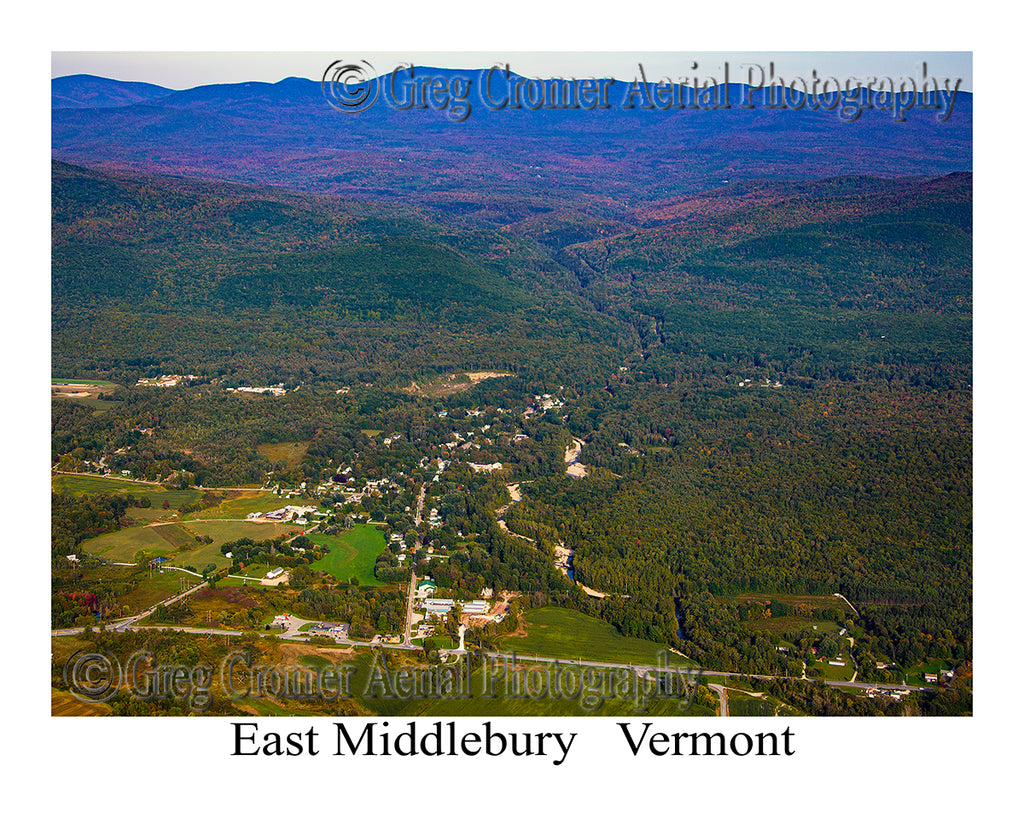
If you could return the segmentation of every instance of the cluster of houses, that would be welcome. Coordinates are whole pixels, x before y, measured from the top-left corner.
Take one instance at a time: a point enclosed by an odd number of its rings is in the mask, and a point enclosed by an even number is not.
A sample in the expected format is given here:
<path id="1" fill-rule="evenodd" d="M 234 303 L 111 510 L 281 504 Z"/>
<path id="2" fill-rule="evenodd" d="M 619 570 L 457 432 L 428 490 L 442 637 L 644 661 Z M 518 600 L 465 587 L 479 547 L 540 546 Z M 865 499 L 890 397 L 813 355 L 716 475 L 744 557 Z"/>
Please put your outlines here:
<path id="1" fill-rule="evenodd" d="M 199 376 L 190 374 L 186 375 L 180 374 L 171 374 L 169 375 L 161 375 L 154 378 L 141 378 L 136 382 L 136 386 L 150 386 L 162 388 L 173 387 L 178 385 L 184 381 L 198 380 Z"/>
<path id="2" fill-rule="evenodd" d="M 263 520 L 288 522 L 292 521 L 300 525 L 308 525 L 308 515 L 317 511 L 317 506 L 294 506 L 289 505 L 266 513 L 256 512 L 252 512 L 247 515 L 247 519 L 251 520 L 255 520 L 259 519 Z"/>
<path id="3" fill-rule="evenodd" d="M 781 382 L 777 381 L 773 381 L 766 376 L 764 382 L 761 386 L 771 388 L 781 388 L 782 386 Z M 753 386 L 753 380 L 749 378 L 745 378 L 739 382 L 738 386 L 743 387 Z"/>
<path id="4" fill-rule="evenodd" d="M 249 386 L 234 388 L 225 388 L 228 393 L 242 393 L 265 394 L 276 396 L 283 396 L 287 391 L 284 387 L 283 382 L 275 385 L 262 387 L 253 387 Z"/>
<path id="5" fill-rule="evenodd" d="M 537 407 L 541 412 L 563 407 L 565 402 L 550 393 L 534 396 Z"/>

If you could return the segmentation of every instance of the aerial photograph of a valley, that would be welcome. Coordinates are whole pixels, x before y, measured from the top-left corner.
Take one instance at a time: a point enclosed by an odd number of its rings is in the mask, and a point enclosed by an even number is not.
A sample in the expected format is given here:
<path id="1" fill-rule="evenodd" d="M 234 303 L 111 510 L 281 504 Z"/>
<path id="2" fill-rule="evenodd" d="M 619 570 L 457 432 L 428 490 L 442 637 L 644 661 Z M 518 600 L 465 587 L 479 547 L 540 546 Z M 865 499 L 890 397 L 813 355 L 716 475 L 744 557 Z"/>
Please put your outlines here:
<path id="1" fill-rule="evenodd" d="M 549 70 L 515 54 L 415 62 L 402 55 L 309 55 L 307 70 L 270 81 L 146 83 L 146 72 L 81 73 L 72 55 L 54 52 L 51 85 L 50 675 L 52 716 L 629 717 L 951 716 L 972 714 L 972 54 L 780 53 L 772 59 L 684 54 L 616 61 L 614 70 L 569 54 Z"/>

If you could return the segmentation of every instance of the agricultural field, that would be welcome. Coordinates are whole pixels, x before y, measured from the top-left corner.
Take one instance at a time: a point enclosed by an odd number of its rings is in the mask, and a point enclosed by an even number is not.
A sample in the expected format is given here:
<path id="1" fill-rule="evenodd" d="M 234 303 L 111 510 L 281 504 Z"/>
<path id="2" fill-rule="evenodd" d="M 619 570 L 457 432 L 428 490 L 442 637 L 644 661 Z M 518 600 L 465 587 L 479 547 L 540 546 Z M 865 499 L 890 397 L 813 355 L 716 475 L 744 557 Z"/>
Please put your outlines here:
<path id="1" fill-rule="evenodd" d="M 136 561 L 136 556 L 143 552 L 152 557 L 170 555 L 174 550 L 170 543 L 157 532 L 157 527 L 146 526 L 130 528 L 108 533 L 83 541 L 80 547 L 84 553 L 98 556 L 110 561 L 132 563 Z"/>
<path id="2" fill-rule="evenodd" d="M 89 494 L 133 495 L 137 500 L 148 496 L 152 505 L 148 508 L 134 507 L 129 509 L 127 515 L 132 518 L 148 522 L 169 516 L 171 512 L 198 499 L 202 493 L 198 490 L 192 489 L 170 490 L 156 484 L 130 480 L 88 475 L 78 475 L 59 474 L 51 476 L 51 484 L 53 491 L 78 496 Z M 168 505 L 167 509 L 162 508 L 165 501 Z"/>
<path id="3" fill-rule="evenodd" d="M 84 379 L 51 379 L 51 398 L 63 398 L 83 405 L 92 409 L 97 413 L 101 413 L 111 407 L 116 406 L 118 402 L 100 399 L 100 394 L 109 394 L 121 387 L 113 382 Z"/>
<path id="4" fill-rule="evenodd" d="M 102 703 L 84 702 L 75 697 L 69 692 L 51 688 L 51 716 L 59 717 L 64 716 L 105 716 L 111 714 L 111 708 L 107 705 Z"/>
<path id="5" fill-rule="evenodd" d="M 647 665 L 657 663 L 659 651 L 669 651 L 668 646 L 642 639 L 623 636 L 611 624 L 575 611 L 548 606 L 525 613 L 527 635 L 510 635 L 501 639 L 501 650 L 536 656 L 641 664 Z M 678 654 L 668 653 L 671 664 L 686 665 L 687 659 Z"/>
<path id="6" fill-rule="evenodd" d="M 765 694 L 757 695 L 744 693 L 731 688 L 727 690 L 728 698 L 728 706 L 729 716 L 775 716 L 777 711 L 783 704 L 776 699 Z M 788 709 L 791 713 L 793 709 Z"/>
<path id="7" fill-rule="evenodd" d="M 237 521 L 191 521 L 187 528 L 201 536 L 208 536 L 214 540 L 212 544 L 202 545 L 192 551 L 180 553 L 172 562 L 177 565 L 191 565 L 200 570 L 211 562 L 221 569 L 230 566 L 231 561 L 222 555 L 220 548 L 223 543 L 233 541 L 246 537 L 256 540 L 272 539 L 281 536 L 301 533 L 302 528 L 287 524 L 256 523 Z"/>
<path id="8" fill-rule="evenodd" d="M 220 569 L 229 566 L 231 562 L 220 553 L 221 544 L 247 537 L 257 540 L 269 539 L 285 534 L 298 534 L 302 529 L 291 525 L 232 521 L 192 521 L 187 524 L 169 523 L 123 529 L 83 541 L 82 548 L 85 553 L 99 556 L 114 562 L 134 562 L 143 554 L 148 557 L 167 557 L 170 565 L 193 566 L 200 570 L 212 562 Z M 210 536 L 213 540 L 213 544 L 203 544 L 196 541 L 196 536 Z"/>
<path id="9" fill-rule="evenodd" d="M 384 536 L 379 528 L 366 524 L 357 524 L 353 529 L 338 536 L 315 534 L 309 536 L 310 540 L 319 545 L 328 546 L 331 551 L 322 559 L 309 565 L 311 569 L 325 571 L 340 580 L 347 580 L 352 577 L 356 577 L 361 585 L 378 586 L 385 585 L 374 576 L 374 567 L 376 558 L 386 546 Z"/>
<path id="10" fill-rule="evenodd" d="M 237 540 L 244 537 L 248 537 L 254 540 L 263 540 L 276 538 L 284 534 L 299 534 L 303 531 L 301 526 L 283 523 L 259 523 L 248 521 L 220 520 L 192 521 L 188 522 L 188 528 L 200 535 L 207 535 L 213 538 L 215 544 Z"/>
<path id="11" fill-rule="evenodd" d="M 249 513 L 271 511 L 285 505 L 285 501 L 269 492 L 258 490 L 245 490 L 237 492 L 230 492 L 219 505 L 186 515 L 186 520 L 230 519 L 238 520 L 244 520 Z"/>
<path id="12" fill-rule="evenodd" d="M 159 487 L 150 483 L 121 479 L 107 478 L 98 476 L 57 474 L 52 476 L 51 484 L 54 491 L 65 492 L 72 495 L 95 494 L 132 494 L 137 496 L 141 492 L 164 491 Z"/>

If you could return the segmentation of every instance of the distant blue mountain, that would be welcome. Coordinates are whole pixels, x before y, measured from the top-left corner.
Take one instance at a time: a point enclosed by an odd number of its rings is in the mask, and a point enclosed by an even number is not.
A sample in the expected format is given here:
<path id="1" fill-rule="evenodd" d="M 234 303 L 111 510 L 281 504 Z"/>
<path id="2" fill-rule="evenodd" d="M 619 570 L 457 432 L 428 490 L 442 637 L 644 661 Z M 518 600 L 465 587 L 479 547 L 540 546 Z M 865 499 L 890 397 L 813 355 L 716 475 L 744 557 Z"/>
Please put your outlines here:
<path id="1" fill-rule="evenodd" d="M 305 104 L 324 105 L 324 99 L 319 83 L 307 79 L 290 77 L 276 83 L 256 82 L 249 82 L 230 84 L 212 84 L 174 92 L 162 99 L 160 104 L 172 107 L 177 107 L 231 105 L 258 102 L 269 104 Z"/>
<path id="2" fill-rule="evenodd" d="M 738 83 L 728 86 L 729 110 L 708 110 L 716 99 L 724 103 L 725 86 L 700 94 L 695 108 L 693 88 L 673 86 L 675 106 L 666 111 L 627 81 L 599 80 L 607 104 L 584 110 L 548 103 L 564 100 L 559 80 L 531 80 L 498 71 L 487 88 L 483 71 L 416 67 L 416 76 L 375 77 L 377 100 L 371 108 L 354 113 L 331 107 L 320 81 L 292 77 L 281 81 L 207 85 L 181 91 L 91 77 L 54 79 L 53 158 L 85 166 L 117 166 L 350 196 L 421 201 L 435 207 L 461 207 L 454 200 L 482 193 L 505 201 L 520 200 L 524 207 L 547 207 L 551 198 L 589 202 L 611 214 L 624 203 L 692 194 L 743 180 L 809 180 L 842 175 L 921 176 L 971 171 L 973 158 L 973 97 L 960 91 L 949 119 L 941 121 L 935 110 L 910 109 L 902 122 L 892 110 L 866 109 L 855 118 L 798 96 L 782 111 L 755 94 L 753 107 L 743 107 L 749 90 Z"/>
<path id="3" fill-rule="evenodd" d="M 157 85 L 140 82 L 127 82 L 84 74 L 77 74 L 51 79 L 51 105 L 53 109 L 80 108 L 100 108 L 121 107 L 162 98 L 172 94 L 173 90 Z"/>

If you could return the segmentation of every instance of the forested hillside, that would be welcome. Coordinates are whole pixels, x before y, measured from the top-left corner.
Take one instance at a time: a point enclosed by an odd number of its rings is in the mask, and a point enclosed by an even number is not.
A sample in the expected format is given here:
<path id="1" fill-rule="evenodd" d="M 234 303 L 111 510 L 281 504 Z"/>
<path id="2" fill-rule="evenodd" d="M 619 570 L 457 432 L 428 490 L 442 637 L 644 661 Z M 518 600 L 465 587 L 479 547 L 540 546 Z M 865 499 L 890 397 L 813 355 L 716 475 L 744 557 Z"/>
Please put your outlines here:
<path id="1" fill-rule="evenodd" d="M 418 481 L 433 481 L 449 522 L 437 538 L 454 552 L 437 576 L 453 589 L 496 586 L 603 617 L 625 634 L 670 644 L 710 667 L 799 675 L 802 652 L 822 642 L 779 596 L 847 596 L 860 613 L 819 606 L 814 616 L 857 630 L 855 657 L 868 678 L 878 662 L 909 668 L 929 658 L 971 659 L 972 197 L 970 173 L 885 179 L 857 175 L 791 182 L 758 180 L 587 211 L 559 190 L 533 209 L 481 187 L 473 200 L 488 218 L 469 220 L 412 197 L 353 198 L 126 171 L 102 171 L 56 162 L 53 167 L 53 377 L 111 381 L 100 401 L 53 398 L 52 462 L 64 471 L 85 471 L 96 463 L 178 486 L 317 485 L 347 466 L 362 479 L 401 476 L 402 493 L 381 502 L 379 512 L 402 525 Z M 609 596 L 590 598 L 553 568 L 552 551 L 561 540 L 572 550 L 575 579 Z M 574 436 L 582 441 L 586 478 L 567 478 L 564 452 Z M 521 482 L 523 500 L 506 514 L 512 536 L 493 517 L 511 482 Z M 94 519 L 103 506 L 55 507 L 85 517 L 92 533 L 117 524 Z M 194 377 L 168 390 L 136 383 L 170 372 Z M 293 463 L 273 457 L 273 445 L 302 444 Z M 280 384 L 280 395 L 235 393 L 233 389 Z M 502 464 L 501 475 L 478 474 L 469 464 Z M 60 531 L 65 553 L 82 536 Z M 456 462 L 444 475 L 431 465 L 441 458 Z M 383 568 L 389 580 L 402 577 L 396 562 Z M 494 375 L 471 384 L 470 370 Z M 437 388 L 449 375 L 458 389 Z"/>

